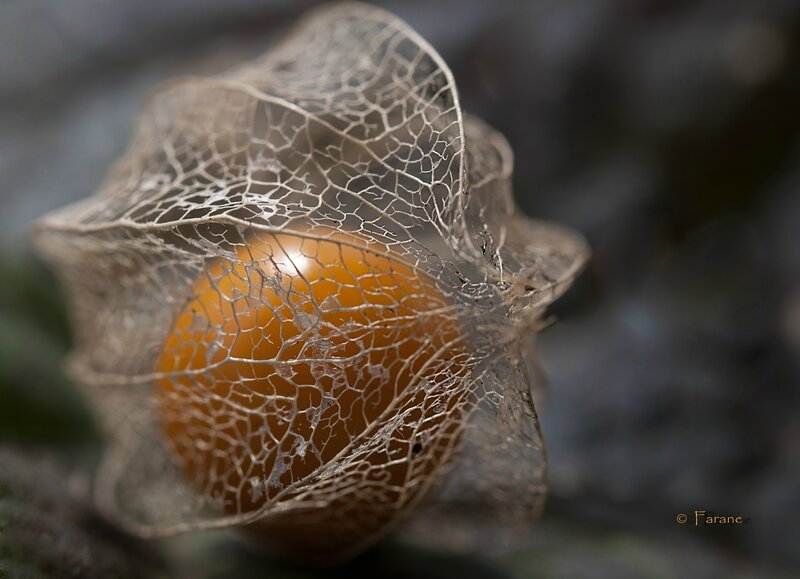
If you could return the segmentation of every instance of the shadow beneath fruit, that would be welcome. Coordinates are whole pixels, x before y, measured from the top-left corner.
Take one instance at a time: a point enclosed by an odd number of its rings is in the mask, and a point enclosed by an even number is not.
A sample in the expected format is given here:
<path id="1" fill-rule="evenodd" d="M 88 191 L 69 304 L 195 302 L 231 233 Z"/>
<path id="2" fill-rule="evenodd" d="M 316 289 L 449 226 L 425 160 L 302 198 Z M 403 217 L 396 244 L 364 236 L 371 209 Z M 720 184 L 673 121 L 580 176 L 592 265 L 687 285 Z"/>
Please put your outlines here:
<path id="1" fill-rule="evenodd" d="M 280 560 L 265 554 L 252 546 L 235 540 L 214 542 L 206 552 L 207 562 L 201 576 L 208 579 L 220 579 L 230 577 L 245 579 L 269 577 L 277 579 L 373 579 L 377 577 L 388 579 L 510 579 L 511 575 L 493 566 L 487 561 L 475 556 L 451 555 L 389 541 L 381 543 L 351 561 L 334 568 L 316 569 Z"/>

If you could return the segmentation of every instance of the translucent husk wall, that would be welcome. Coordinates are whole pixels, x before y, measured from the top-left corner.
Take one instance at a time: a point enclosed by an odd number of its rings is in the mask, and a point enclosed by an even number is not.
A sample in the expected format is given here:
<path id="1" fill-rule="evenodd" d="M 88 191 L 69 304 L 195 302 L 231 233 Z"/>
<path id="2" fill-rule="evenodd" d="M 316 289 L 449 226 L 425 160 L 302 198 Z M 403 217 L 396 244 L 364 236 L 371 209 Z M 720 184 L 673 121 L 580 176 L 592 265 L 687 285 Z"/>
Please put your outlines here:
<path id="1" fill-rule="evenodd" d="M 469 520 L 495 520 L 505 529 L 536 516 L 544 495 L 544 452 L 523 359 L 531 350 L 544 308 L 568 287 L 589 253 L 581 237 L 568 229 L 528 219 L 517 212 L 510 189 L 512 154 L 503 137 L 479 120 L 462 114 L 451 72 L 432 48 L 403 22 L 375 8 L 346 3 L 313 11 L 267 55 L 220 78 L 187 78 L 167 84 L 148 100 L 137 123 L 130 147 L 95 196 L 42 218 L 35 239 L 67 288 L 76 340 L 69 368 L 89 394 L 110 441 L 97 482 L 97 497 L 104 511 L 142 535 L 155 536 L 201 528 L 248 524 L 257 529 L 318 521 L 337 530 L 339 548 L 356 551 L 411 514 L 415 529 L 436 529 L 430 536 L 454 541 L 469 537 Z M 326 282 L 327 299 L 297 289 L 298 259 L 324 268 L 333 250 L 352 257 L 361 268 L 346 281 L 346 259 Z M 263 311 L 278 328 L 293 328 L 292 341 L 275 335 L 267 358 L 255 343 L 243 353 L 241 340 L 261 324 L 232 332 L 228 318 Z M 201 341 L 206 363 L 168 363 L 181 357 L 174 337 L 189 304 L 213 304 L 216 310 L 190 321 L 181 339 Z M 191 412 L 207 412 L 174 436 L 165 436 L 164 398 L 171 396 Z M 376 391 L 396 395 L 370 414 L 368 398 Z M 222 433 L 230 460 L 192 459 L 221 449 Z M 373 293 L 360 305 L 342 305 L 355 290 Z M 320 447 L 335 434 L 341 443 L 334 457 Z M 283 442 L 264 443 L 279 422 Z M 385 367 L 403 359 L 410 369 L 405 373 Z M 301 403 L 301 390 L 310 388 L 322 393 Z M 242 372 L 248 376 L 221 377 L 219 367 Z M 350 388 L 347 405 L 331 391 Z M 286 413 L 304 413 L 302 430 Z M 298 460 L 313 466 L 299 473 Z M 363 418 L 353 423 L 354 407 Z"/>

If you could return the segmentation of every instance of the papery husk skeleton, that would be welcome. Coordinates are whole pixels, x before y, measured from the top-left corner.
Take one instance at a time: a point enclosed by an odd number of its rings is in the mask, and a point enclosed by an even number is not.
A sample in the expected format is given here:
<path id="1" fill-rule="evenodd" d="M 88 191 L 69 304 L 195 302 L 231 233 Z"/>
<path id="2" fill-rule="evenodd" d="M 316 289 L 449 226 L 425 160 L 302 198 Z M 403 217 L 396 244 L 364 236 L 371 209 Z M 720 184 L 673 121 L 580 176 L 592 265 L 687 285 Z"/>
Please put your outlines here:
<path id="1" fill-rule="evenodd" d="M 495 528 L 511 529 L 536 517 L 545 495 L 545 454 L 525 367 L 546 306 L 566 290 L 589 255 L 582 237 L 568 229 L 527 218 L 517 211 L 511 192 L 512 153 L 504 138 L 482 121 L 462 113 L 452 74 L 438 54 L 406 24 L 380 9 L 349 3 L 326 6 L 309 14 L 265 56 L 218 78 L 186 78 L 170 82 L 149 98 L 139 117 L 130 146 L 95 196 L 44 217 L 37 225 L 35 242 L 56 269 L 68 294 L 76 342 L 68 367 L 84 386 L 110 439 L 97 482 L 97 498 L 106 513 L 143 536 L 161 536 L 195 529 L 242 525 L 303 511 L 304 505 L 331 502 L 341 481 L 355 475 L 366 448 L 384 443 L 377 433 L 368 440 L 355 438 L 347 456 L 297 483 L 293 495 L 273 498 L 255 512 L 228 512 L 187 482 L 165 446 L 153 400 L 154 363 L 176 313 L 191 299 L 192 284 L 212 259 L 236 260 L 236 249 L 254 237 L 291 232 L 317 239 L 342 240 L 341 233 L 383 249 L 431 280 L 446 299 L 470 353 L 464 372 L 446 384 L 465 390 L 445 465 L 420 483 L 429 488 L 414 504 L 396 508 L 392 524 L 362 540 L 365 545 L 405 519 L 416 535 L 462 547 L 476 540 L 475 523 L 496 522 Z"/>

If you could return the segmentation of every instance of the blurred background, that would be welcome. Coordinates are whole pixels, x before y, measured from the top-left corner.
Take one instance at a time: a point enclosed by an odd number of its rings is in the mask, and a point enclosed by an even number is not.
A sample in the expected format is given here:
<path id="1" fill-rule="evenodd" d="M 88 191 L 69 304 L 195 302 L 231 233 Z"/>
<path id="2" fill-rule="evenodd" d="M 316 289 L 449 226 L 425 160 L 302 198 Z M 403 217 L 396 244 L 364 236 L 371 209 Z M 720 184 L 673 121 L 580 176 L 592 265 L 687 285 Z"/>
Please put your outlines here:
<path id="1" fill-rule="evenodd" d="M 551 382 L 540 411 L 550 459 L 550 499 L 540 524 L 511 551 L 454 556 L 386 542 L 339 571 L 313 572 L 266 558 L 223 533 L 207 533 L 146 545 L 112 529 L 87 506 L 88 471 L 102 445 L 88 408 L 59 368 L 70 341 L 59 288 L 26 244 L 26 229 L 38 215 L 89 195 L 124 148 L 138 104 L 157 83 L 178 74 L 214 74 L 265 51 L 278 33 L 315 2 L 280 0 L 6 0 L 0 4 L 0 447 L 0 577 L 420 577 L 545 578 L 796 577 L 800 570 L 800 150 L 800 6 L 796 0 L 586 0 L 577 3 L 558 0 L 415 0 L 375 2 L 404 18 L 439 50 L 454 72 L 465 109 L 484 118 L 507 136 L 516 154 L 515 192 L 525 213 L 571 225 L 588 237 L 594 257 L 574 288 L 552 310 L 559 320 L 540 339 L 542 361 Z M 750 517 L 750 525 L 703 527 L 677 524 L 676 515 L 697 510 Z"/>

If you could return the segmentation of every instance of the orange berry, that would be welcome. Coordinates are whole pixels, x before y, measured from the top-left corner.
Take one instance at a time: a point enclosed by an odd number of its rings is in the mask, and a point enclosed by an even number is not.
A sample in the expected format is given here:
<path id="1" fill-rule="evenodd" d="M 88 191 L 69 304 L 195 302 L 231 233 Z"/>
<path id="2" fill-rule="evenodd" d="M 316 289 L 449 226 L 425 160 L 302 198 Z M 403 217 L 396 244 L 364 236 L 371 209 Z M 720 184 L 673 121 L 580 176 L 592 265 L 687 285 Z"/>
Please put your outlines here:
<path id="1" fill-rule="evenodd" d="M 314 481 L 318 470 L 343 458 L 371 437 L 386 436 L 385 442 L 362 453 L 355 472 L 325 480 L 302 508 L 261 519 L 250 528 L 284 546 L 326 558 L 357 547 L 385 530 L 427 488 L 455 444 L 463 417 L 460 413 L 467 356 L 461 332 L 450 311 L 452 306 L 431 278 L 396 256 L 393 250 L 340 233 L 324 241 L 294 233 L 262 234 L 238 248 L 236 258 L 213 260 L 193 286 L 192 298 L 177 316 L 156 363 L 156 371 L 165 375 L 156 382 L 156 399 L 169 449 L 178 465 L 204 495 L 216 501 L 228 515 L 257 511 L 285 490 L 279 501 L 298 496 L 302 489 L 285 489 L 300 481 Z"/>

